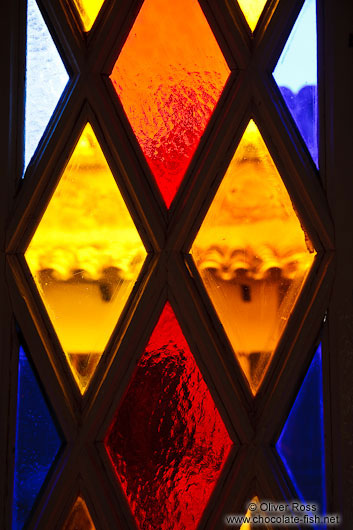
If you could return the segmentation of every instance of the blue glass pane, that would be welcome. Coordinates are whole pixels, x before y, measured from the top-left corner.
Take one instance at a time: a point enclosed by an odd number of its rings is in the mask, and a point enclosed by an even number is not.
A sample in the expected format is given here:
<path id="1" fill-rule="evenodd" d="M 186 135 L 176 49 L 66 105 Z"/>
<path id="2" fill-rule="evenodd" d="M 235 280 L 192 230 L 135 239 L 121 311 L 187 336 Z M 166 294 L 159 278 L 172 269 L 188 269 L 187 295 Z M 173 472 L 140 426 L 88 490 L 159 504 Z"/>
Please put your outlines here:
<path id="1" fill-rule="evenodd" d="M 318 106 L 317 83 L 317 34 L 316 11 L 316 0 L 306 0 L 299 15 L 273 73 L 275 80 L 305 142 L 317 167 L 318 167 Z"/>
<path id="2" fill-rule="evenodd" d="M 324 513 L 326 508 L 325 483 L 324 440 L 323 403 L 322 369 L 321 346 L 319 346 L 314 357 L 277 443 L 276 448 L 294 485 L 300 499 L 304 502 L 315 502 L 320 504 L 321 512 Z"/>
<path id="3" fill-rule="evenodd" d="M 61 446 L 61 440 L 31 365 L 21 347 L 19 356 L 17 414 L 17 421 L 15 459 L 14 494 L 13 511 L 13 530 L 21 530 L 27 520 L 35 501 Z"/>
<path id="4" fill-rule="evenodd" d="M 26 168 L 34 153 L 60 97 L 68 81 L 69 77 L 35 0 L 28 0 L 27 9 L 27 41 L 26 64 L 26 93 L 25 116 L 25 143 L 24 168 Z"/>

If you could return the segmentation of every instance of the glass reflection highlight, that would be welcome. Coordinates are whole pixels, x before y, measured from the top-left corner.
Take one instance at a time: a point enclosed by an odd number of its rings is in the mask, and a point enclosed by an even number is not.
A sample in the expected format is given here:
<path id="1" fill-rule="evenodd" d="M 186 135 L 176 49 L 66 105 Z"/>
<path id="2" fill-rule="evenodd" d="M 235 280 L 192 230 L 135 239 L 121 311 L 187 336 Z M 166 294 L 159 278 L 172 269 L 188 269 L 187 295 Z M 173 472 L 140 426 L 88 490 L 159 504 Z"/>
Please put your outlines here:
<path id="1" fill-rule="evenodd" d="M 191 248 L 191 253 L 203 282 L 250 386 L 252 393 L 256 394 L 261 384 L 274 352 L 292 311 L 314 259 L 315 253 L 310 241 L 298 218 L 286 189 L 255 123 L 251 120 L 246 130 Z"/>
<path id="2" fill-rule="evenodd" d="M 146 255 L 145 249 L 90 124 L 87 124 L 76 146 L 25 254 L 27 262 L 79 388 L 82 393 L 86 390 L 113 330 L 122 312 L 139 274 Z"/>

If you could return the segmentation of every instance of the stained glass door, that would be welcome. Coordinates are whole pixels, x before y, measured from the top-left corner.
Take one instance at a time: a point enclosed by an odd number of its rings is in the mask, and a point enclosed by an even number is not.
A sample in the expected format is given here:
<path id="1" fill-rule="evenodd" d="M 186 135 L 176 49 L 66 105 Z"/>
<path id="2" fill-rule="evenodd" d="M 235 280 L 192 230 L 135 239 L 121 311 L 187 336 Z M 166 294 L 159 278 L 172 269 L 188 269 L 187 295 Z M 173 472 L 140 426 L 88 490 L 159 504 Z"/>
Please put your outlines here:
<path id="1" fill-rule="evenodd" d="M 337 353 L 330 321 L 331 288 L 334 275 L 332 227 L 325 184 L 332 178 L 325 161 L 326 127 L 323 37 L 332 38 L 324 23 L 331 9 L 311 0 L 293 2 L 197 1 L 70 1 L 29 0 L 26 10 L 20 1 L 7 9 L 17 40 L 11 51 L 16 67 L 12 72 L 13 94 L 8 183 L 4 185 L 7 275 L 4 279 L 4 389 L 6 417 L 7 490 L 16 492 L 6 497 L 4 528 L 113 529 L 216 529 L 223 527 L 225 515 L 247 513 L 246 501 L 255 499 L 318 501 L 324 511 L 337 511 L 333 424 L 330 417 L 334 395 L 332 356 Z M 52 436 L 42 473 L 24 510 L 18 495 L 25 479 L 22 471 L 29 442 L 20 429 L 39 431 L 43 416 Z M 294 75 L 297 41 L 307 31 L 313 72 L 301 82 L 299 73 Z M 297 433 L 312 400 L 312 415 L 319 415 L 309 437 Z M 21 408 L 26 394 L 21 388 L 36 388 L 43 413 L 30 404 Z M 299 461 L 310 462 L 310 450 L 319 450 L 322 458 L 312 463 L 309 480 Z M 48 97 L 42 89 L 51 89 L 51 110 L 32 103 Z M 39 53 L 44 55 L 33 76 L 25 73 Z M 37 450 L 29 477 L 40 464 L 43 450 Z M 33 114 L 39 123 L 36 137 L 32 132 Z"/>

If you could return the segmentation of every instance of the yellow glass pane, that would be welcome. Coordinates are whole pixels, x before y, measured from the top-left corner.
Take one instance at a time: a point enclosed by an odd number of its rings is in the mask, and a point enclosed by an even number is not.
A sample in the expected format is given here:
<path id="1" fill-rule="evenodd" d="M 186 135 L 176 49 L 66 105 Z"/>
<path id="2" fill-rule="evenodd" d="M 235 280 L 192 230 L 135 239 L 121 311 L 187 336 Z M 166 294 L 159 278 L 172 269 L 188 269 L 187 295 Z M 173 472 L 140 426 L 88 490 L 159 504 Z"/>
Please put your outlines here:
<path id="1" fill-rule="evenodd" d="M 221 321 L 253 394 L 257 392 L 315 257 L 315 252 L 297 216 L 287 191 L 255 123 L 251 120 L 246 130 L 192 246 L 191 252 L 204 284 Z"/>
<path id="2" fill-rule="evenodd" d="M 78 385 L 82 393 L 86 390 L 113 330 L 130 294 L 141 269 L 146 253 L 145 249 L 90 124 L 87 123 L 25 254 L 27 262 Z"/>
<path id="3" fill-rule="evenodd" d="M 102 6 L 104 0 L 74 0 L 74 3 L 78 11 L 82 21 L 84 29 L 87 33 L 91 29 L 98 14 Z"/>
<path id="4" fill-rule="evenodd" d="M 262 12 L 267 0 L 238 0 L 238 3 L 246 19 L 251 31 L 254 31 L 260 16 Z"/>
<path id="5" fill-rule="evenodd" d="M 92 520 L 85 502 L 81 496 L 79 496 L 76 501 L 64 525 L 63 530 L 95 530 L 95 526 Z"/>
<path id="6" fill-rule="evenodd" d="M 245 522 L 241 525 L 240 530 L 252 530 L 252 526 L 251 523 L 250 523 Z M 246 517 L 249 518 L 252 516 L 254 511 L 249 509 L 248 509 L 246 513 Z M 258 504 L 259 500 L 257 496 L 256 496 L 251 500 L 251 504 L 252 503 Z"/>
<path id="7" fill-rule="evenodd" d="M 256 495 L 250 502 L 256 504 L 256 509 L 253 508 L 251 511 L 249 507 L 246 513 L 246 517 L 248 518 L 256 516 L 262 516 L 263 518 L 267 516 L 269 514 L 266 512 L 262 512 L 259 507 L 260 503 L 259 499 Z M 257 524 L 255 527 L 252 523 L 245 522 L 241 525 L 240 530 L 255 530 L 256 528 L 260 528 Z M 264 523 L 261 527 L 262 529 L 271 530 L 271 527 Z"/>

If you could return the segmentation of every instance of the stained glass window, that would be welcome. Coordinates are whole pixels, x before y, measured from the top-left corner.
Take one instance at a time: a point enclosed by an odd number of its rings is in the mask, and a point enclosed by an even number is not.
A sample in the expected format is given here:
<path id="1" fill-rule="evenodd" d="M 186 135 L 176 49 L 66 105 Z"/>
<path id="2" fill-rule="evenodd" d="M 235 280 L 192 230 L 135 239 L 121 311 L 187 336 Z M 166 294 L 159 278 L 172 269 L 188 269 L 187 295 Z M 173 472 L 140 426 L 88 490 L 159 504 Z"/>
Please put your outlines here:
<path id="1" fill-rule="evenodd" d="M 21 347 L 19 355 L 17 405 L 17 417 L 15 459 L 14 492 L 12 528 L 16 530 L 22 530 L 28 518 L 40 491 L 53 465 L 62 443 L 60 436 L 39 384 L 35 373 L 27 356 Z"/>
<path id="2" fill-rule="evenodd" d="M 259 417 L 260 388 L 281 340 L 315 260 L 316 251 L 300 213 L 293 203 L 285 184 L 287 175 L 279 173 L 276 163 L 282 156 L 275 144 L 270 152 L 264 139 L 273 125 L 249 122 L 236 149 L 226 153 L 228 168 L 211 163 L 202 181 L 206 151 L 230 146 L 237 132 L 233 115 L 244 80 L 249 91 L 239 98 L 241 114 L 254 103 L 253 83 L 267 68 L 249 57 L 259 44 L 255 30 L 262 16 L 276 14 L 277 4 L 266 0 L 229 0 L 228 4 L 237 2 L 251 31 L 235 38 L 235 31 L 244 32 L 216 3 L 193 0 L 143 0 L 131 3 L 99 0 L 68 0 L 52 3 L 26 0 L 27 7 L 24 151 L 25 170 L 40 144 L 44 163 L 32 166 L 38 177 L 24 182 L 25 195 L 19 201 L 29 225 L 22 230 L 22 221 L 13 238 L 11 264 L 20 293 L 28 307 L 27 320 L 35 314 L 38 340 L 45 334 L 58 379 L 72 374 L 71 386 L 60 380 L 60 414 L 72 408 L 72 454 L 83 446 L 92 448 L 92 478 L 105 468 L 111 480 L 99 476 L 109 496 L 125 496 L 107 519 L 119 519 L 121 510 L 141 530 L 200 530 L 219 498 L 225 502 L 239 476 L 231 427 L 249 412 L 249 424 L 238 440 L 245 440 Z M 13 530 L 24 530 L 50 478 L 63 441 L 29 359 L 21 348 L 19 360 L 13 515 Z M 276 456 L 284 477 L 302 500 L 318 500 L 326 510 L 321 360 L 318 348 L 276 444 Z M 316 1 L 305 0 L 272 76 L 314 161 L 318 165 Z M 177 287 L 186 279 L 193 294 L 196 311 L 209 311 L 195 340 L 195 358 L 170 303 L 166 303 L 144 349 L 136 352 L 129 341 L 151 318 L 140 306 L 158 283 L 159 268 L 168 252 L 175 253 L 185 276 L 171 280 L 171 269 L 161 271 L 163 294 L 185 311 L 185 332 L 192 309 L 182 307 Z M 190 203 L 189 181 L 194 192 L 201 190 L 209 207 L 189 251 L 197 268 L 187 269 L 179 245 L 169 248 L 169 228 L 174 231 L 174 217 L 157 208 L 152 194 L 157 190 L 169 209 L 182 183 L 185 202 L 174 206 L 186 209 Z M 63 530 L 94 530 L 101 522 L 82 493 L 68 501 L 60 480 L 52 489 Z M 66 146 L 53 153 L 50 141 L 44 153 L 45 129 L 54 125 L 53 114 L 68 135 Z M 72 125 L 78 129 L 89 99 L 91 124 L 85 121 L 75 139 L 64 122 L 68 106 L 72 111 Z M 262 390 L 272 392 L 286 359 L 279 356 Z M 154 254 L 146 269 L 146 283 L 138 284 L 147 253 L 140 235 L 149 238 Z M 60 42 L 73 69 L 72 92 L 61 98 L 69 77 L 62 59 Z M 237 360 L 250 391 L 232 387 L 237 366 L 228 349 Z M 200 336 L 206 341 L 214 331 L 205 327 L 211 320 L 220 334 L 205 352 L 198 343 Z M 83 450 L 71 478 L 80 483 L 87 453 Z M 131 366 L 131 378 L 120 388 L 113 386 L 127 366 Z M 149 169 L 156 183 L 139 188 L 139 181 Z M 51 508 L 51 500 L 32 525 L 41 527 Z M 195 200 L 187 222 L 198 222 L 200 204 Z M 131 142 L 130 163 L 119 150 Z M 180 232 L 187 241 L 190 235 L 180 215 Z M 68 105 L 61 116 L 54 110 L 60 100 Z M 105 365 L 97 369 L 104 352 L 112 352 Z M 115 392 L 122 396 L 113 411 L 110 407 Z M 233 65 L 242 55 L 244 60 L 241 73 Z M 87 34 L 95 24 L 93 38 L 82 38 L 82 30 Z M 101 388 L 110 399 L 101 407 Z M 67 364 L 56 363 L 56 354 L 65 356 Z M 93 418 L 96 405 L 103 416 Z M 83 29 L 72 23 L 72 12 Z M 263 444 L 260 431 L 254 444 Z M 104 36 L 96 17 L 104 22 Z M 65 158 L 65 167 L 54 165 Z M 242 40 L 242 50 L 233 47 Z M 247 455 L 247 441 L 241 449 Z"/>

